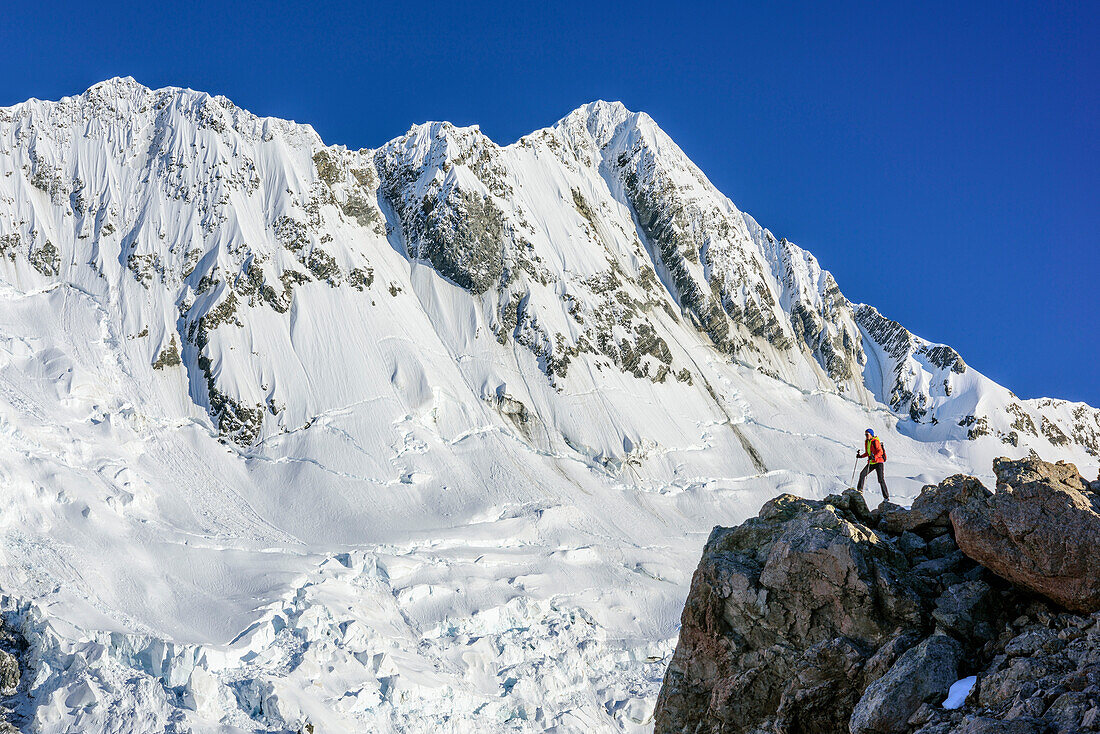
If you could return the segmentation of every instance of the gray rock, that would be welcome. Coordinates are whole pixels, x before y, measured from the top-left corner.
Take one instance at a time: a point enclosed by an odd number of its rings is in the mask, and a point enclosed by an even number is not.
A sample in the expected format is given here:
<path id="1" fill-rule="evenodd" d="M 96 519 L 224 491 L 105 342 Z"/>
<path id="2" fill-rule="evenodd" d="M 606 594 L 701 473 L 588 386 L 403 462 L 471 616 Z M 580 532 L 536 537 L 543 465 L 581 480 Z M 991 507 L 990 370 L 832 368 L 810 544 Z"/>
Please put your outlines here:
<path id="1" fill-rule="evenodd" d="M 856 521 L 865 524 L 871 524 L 873 514 L 868 508 L 863 494 L 857 490 L 849 488 L 841 494 L 830 494 L 822 501 L 826 504 L 832 505 Z"/>
<path id="2" fill-rule="evenodd" d="M 916 630 L 909 630 L 900 633 L 880 647 L 865 663 L 863 669 L 861 690 L 865 690 L 867 686 L 887 673 L 902 654 L 916 645 L 921 640 L 921 636 Z"/>
<path id="3" fill-rule="evenodd" d="M 907 524 L 907 520 L 911 511 L 906 508 L 888 501 L 883 501 L 877 509 L 880 519 L 882 529 L 893 534 L 898 534 L 908 529 Z"/>
<path id="4" fill-rule="evenodd" d="M 918 535 L 910 531 L 904 531 L 898 539 L 898 546 L 907 557 L 911 557 L 918 554 L 924 554 L 928 543 Z"/>
<path id="5" fill-rule="evenodd" d="M 1087 613 L 1100 610 L 1100 498 L 1092 493 L 1074 465 L 1064 463 L 1050 464 L 1033 457 L 1019 460 L 997 459 L 994 463 L 998 493 L 983 497 L 976 495 L 951 509 L 950 515 L 959 547 L 970 557 L 1009 581 L 1042 594 L 1072 611 Z"/>
<path id="6" fill-rule="evenodd" d="M 953 553 L 926 561 L 919 564 L 913 569 L 913 573 L 931 577 L 942 577 L 958 569 L 964 560 L 964 555 L 960 550 Z"/>
<path id="7" fill-rule="evenodd" d="M 1021 657 L 1011 658 L 1004 668 L 978 679 L 978 702 L 984 708 L 995 711 L 1007 710 L 1018 697 L 1027 698 L 1040 687 L 1040 682 L 1045 686 L 1049 680 L 1051 685 L 1065 677 L 1074 667 L 1069 661 L 1059 656 L 1046 657 Z"/>
<path id="8" fill-rule="evenodd" d="M 996 719 L 988 717 L 973 717 L 957 728 L 951 730 L 951 734 L 1043 734 L 1049 730 L 1046 723 L 1038 719 L 1029 717 L 1006 721 Z"/>
<path id="9" fill-rule="evenodd" d="M 976 478 L 959 474 L 950 477 L 939 485 L 927 485 L 913 502 L 909 512 L 897 506 L 891 506 L 889 513 L 883 512 L 883 520 L 890 532 L 899 533 L 908 530 L 931 536 L 939 535 L 951 528 L 950 513 L 953 508 L 972 499 L 985 497 L 991 494 Z"/>
<path id="10" fill-rule="evenodd" d="M 958 547 L 952 535 L 948 533 L 946 533 L 935 538 L 928 543 L 926 553 L 928 557 L 933 559 L 945 556 L 957 551 Z"/>
<path id="11" fill-rule="evenodd" d="M 855 489 L 846 489 L 842 496 L 848 497 L 848 509 L 860 523 L 871 525 L 872 514 L 867 505 L 865 498 L 862 493 Z"/>
<path id="12" fill-rule="evenodd" d="M 951 722 L 934 722 L 915 730 L 913 734 L 952 734 L 953 730 L 953 726 Z"/>
<path id="13" fill-rule="evenodd" d="M 1030 718 L 1038 718 L 1042 716 L 1047 707 L 1043 699 L 1038 696 L 1030 696 L 1018 694 L 1016 701 L 1002 717 L 1005 720 L 1010 720 Z"/>
<path id="14" fill-rule="evenodd" d="M 18 687 L 20 680 L 20 667 L 17 659 L 12 655 L 4 651 L 0 650 L 0 694 L 5 695 L 12 695 Z"/>
<path id="15" fill-rule="evenodd" d="M 950 686 L 957 680 L 959 663 L 963 654 L 962 645 L 947 635 L 935 634 L 903 654 L 883 677 L 869 685 L 856 705 L 849 723 L 850 734 L 903 734 L 908 731 L 908 719 L 926 702 L 945 697 Z"/>
<path id="16" fill-rule="evenodd" d="M 846 727 L 848 715 L 859 693 L 851 683 L 857 680 L 867 652 L 865 647 L 847 638 L 839 637 L 814 645 L 801 656 L 797 669 L 781 695 L 775 719 L 783 731 L 841 731 Z"/>
<path id="17" fill-rule="evenodd" d="M 1004 650 L 1005 654 L 1016 657 L 1033 655 L 1041 651 L 1050 653 L 1059 651 L 1067 645 L 1054 631 L 1045 629 L 1024 632 L 1006 643 Z"/>
<path id="18" fill-rule="evenodd" d="M 1100 613 L 1070 614 L 982 566 L 955 545 L 950 524 L 955 512 L 984 512 L 1028 484 L 1034 496 L 1075 492 L 1071 465 L 1047 465 L 1033 458 L 1022 462 L 998 461 L 999 493 L 991 496 L 975 479 L 956 476 L 925 490 L 914 514 L 886 503 L 868 517 L 861 497 L 852 492 L 829 496 L 823 503 L 785 495 L 766 504 L 757 517 L 736 528 L 716 528 L 708 542 L 685 607 L 679 644 L 666 674 L 655 715 L 655 733 L 800 734 L 848 731 L 863 734 L 995 734 L 1100 732 Z M 1080 538 L 1070 533 L 1052 540 L 1053 529 L 1039 521 L 1031 531 L 1006 522 L 987 523 L 995 543 L 1003 535 L 1040 533 L 1033 541 L 1054 561 L 1053 544 L 1060 543 L 1068 560 L 1081 561 Z M 941 704 L 962 659 L 979 680 L 962 708 L 948 711 Z M 1043 518 L 1027 508 L 998 516 L 1032 523 Z M 1048 509 L 1060 506 L 1040 497 L 1035 504 Z"/>
<path id="19" fill-rule="evenodd" d="M 1055 722 L 1059 733 L 1063 732 L 1075 734 L 1081 730 L 1081 722 L 1093 703 L 1088 695 L 1082 692 L 1069 691 L 1059 695 L 1044 713 L 1044 718 Z"/>
<path id="20" fill-rule="evenodd" d="M 655 713 L 655 732 L 707 731 L 744 732 L 767 728 L 794 731 L 832 731 L 843 727 L 861 691 L 859 674 L 865 661 L 900 631 L 924 626 L 919 600 L 902 578 L 909 564 L 894 543 L 864 525 L 840 501 L 820 502 L 784 495 L 766 503 L 759 515 L 736 528 L 716 528 L 708 541 L 684 608 L 679 643 L 668 668 Z"/>
<path id="21" fill-rule="evenodd" d="M 933 618 L 946 629 L 964 636 L 972 635 L 976 625 L 988 618 L 993 602 L 992 588 L 982 580 L 974 580 L 951 586 L 935 602 L 936 606 L 932 614 Z"/>
<path id="22" fill-rule="evenodd" d="M 932 722 L 937 716 L 939 712 L 935 706 L 926 702 L 921 704 L 917 711 L 910 717 L 907 723 L 912 727 L 922 727 Z"/>
<path id="23" fill-rule="evenodd" d="M 1090 730 L 1095 730 L 1100 729 L 1100 707 L 1094 706 L 1082 716 L 1081 727 Z M 1093 484 L 1100 485 L 1100 482 Z"/>

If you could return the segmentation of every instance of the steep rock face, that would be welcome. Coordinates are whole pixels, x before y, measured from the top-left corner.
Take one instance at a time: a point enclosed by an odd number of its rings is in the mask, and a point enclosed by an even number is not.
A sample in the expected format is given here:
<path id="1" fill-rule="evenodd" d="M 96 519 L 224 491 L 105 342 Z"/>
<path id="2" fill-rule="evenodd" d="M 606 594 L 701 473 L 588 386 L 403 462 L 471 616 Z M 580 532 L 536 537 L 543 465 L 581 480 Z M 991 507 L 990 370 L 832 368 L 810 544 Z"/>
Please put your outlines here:
<path id="1" fill-rule="evenodd" d="M 951 510 L 950 517 L 960 548 L 969 556 L 1004 578 L 1037 592 L 1074 611 L 1088 613 L 1100 610 L 1100 498 L 1072 464 L 1051 464 L 1033 459 L 1017 460 L 998 459 L 993 466 L 997 479 L 997 493 L 958 506 Z"/>
<path id="2" fill-rule="evenodd" d="M 648 115 L 628 113 L 619 106 L 595 103 L 565 118 L 558 126 L 581 156 L 595 161 L 615 196 L 627 206 L 665 287 L 673 296 L 681 310 L 720 352 L 765 372 L 799 384 L 824 385 L 833 390 L 855 390 L 857 399 L 867 399 L 858 378 L 860 357 L 858 332 L 845 308 L 847 302 L 811 256 L 768 232 L 721 194 Z"/>
<path id="3" fill-rule="evenodd" d="M 780 300 L 797 337 L 841 390 L 863 395 L 865 391 L 862 381 L 863 369 L 867 359 L 862 347 L 862 338 L 852 306 L 842 294 L 831 274 L 824 270 L 812 255 L 784 239 L 778 240 L 745 215 L 754 237 L 769 255 L 781 289 Z"/>
<path id="4" fill-rule="evenodd" d="M 27 697 L 28 683 L 26 669 L 30 664 L 32 673 L 39 661 L 33 660 L 32 656 L 35 651 L 29 648 L 28 642 L 21 633 L 14 619 L 0 619 L 0 734 L 14 733 L 23 730 L 29 730 L 30 723 L 27 719 L 26 712 L 20 699 Z"/>
<path id="5" fill-rule="evenodd" d="M 991 522 L 999 496 L 1012 503 L 1025 496 L 1040 509 L 1049 506 L 1053 497 L 1088 486 L 1071 465 L 1052 465 L 1033 459 L 997 462 L 998 492 L 993 495 L 972 477 L 956 476 L 925 488 L 910 511 L 886 503 L 871 514 L 854 490 L 816 502 L 784 496 L 766 504 L 759 515 L 736 528 L 716 528 L 707 544 L 684 609 L 680 641 L 667 671 L 655 716 L 656 732 L 850 732 L 854 734 L 953 734 L 1010 731 L 1023 720 L 1031 732 L 1100 731 L 1100 613 L 1079 617 L 1018 587 L 964 554 L 951 532 L 955 517 L 986 513 L 986 523 L 967 532 L 996 536 L 1007 521 Z M 1059 532 L 1036 512 L 1009 521 L 1016 531 L 1054 536 L 1069 559 L 1061 580 L 1089 578 L 1095 570 L 1075 561 L 1091 552 L 1088 537 Z M 950 685 L 967 675 L 977 677 L 971 693 L 953 709 L 942 708 Z"/>
<path id="6" fill-rule="evenodd" d="M 672 284 L 680 302 L 720 350 L 735 355 L 748 348 L 752 337 L 761 338 L 782 351 L 792 347 L 791 334 L 780 319 L 774 294 L 765 275 L 765 265 L 749 239 L 739 212 L 710 191 L 710 185 L 698 170 L 682 161 L 659 156 L 661 141 L 656 139 L 657 132 L 652 125 L 639 125 L 628 146 L 623 144 L 611 164 L 637 217 L 641 229 Z"/>
<path id="7" fill-rule="evenodd" d="M 497 189 L 497 195 L 506 193 L 496 160 L 499 156 L 497 147 L 474 128 L 460 129 L 446 123 L 434 123 L 413 128 L 406 136 L 392 142 L 376 153 L 375 157 L 387 202 L 400 216 L 406 246 L 411 257 L 428 261 L 443 275 L 475 294 L 481 294 L 498 285 L 504 270 L 505 231 L 503 215 L 489 187 Z"/>
<path id="8" fill-rule="evenodd" d="M 858 323 L 871 341 L 878 345 L 885 360 L 880 366 L 879 383 L 875 390 L 894 411 L 906 413 L 916 422 L 935 418 L 929 415 L 936 394 L 949 398 L 955 388 L 953 376 L 966 374 L 967 365 L 953 349 L 944 345 L 934 345 L 916 337 L 900 324 L 883 316 L 872 306 L 860 306 L 856 312 Z"/>

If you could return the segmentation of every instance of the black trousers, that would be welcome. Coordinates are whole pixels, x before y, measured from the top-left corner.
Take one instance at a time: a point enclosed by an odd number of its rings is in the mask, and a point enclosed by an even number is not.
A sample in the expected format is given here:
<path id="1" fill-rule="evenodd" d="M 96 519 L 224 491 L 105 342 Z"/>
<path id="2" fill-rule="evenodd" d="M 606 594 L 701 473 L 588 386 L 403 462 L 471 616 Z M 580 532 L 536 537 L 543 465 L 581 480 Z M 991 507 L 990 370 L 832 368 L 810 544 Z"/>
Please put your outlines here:
<path id="1" fill-rule="evenodd" d="M 877 473 L 877 478 L 880 485 L 884 501 L 889 499 L 888 492 L 884 477 L 884 464 L 880 463 L 866 465 L 859 475 L 859 479 L 857 489 L 862 492 L 863 490 L 865 481 L 868 475 L 873 472 Z"/>

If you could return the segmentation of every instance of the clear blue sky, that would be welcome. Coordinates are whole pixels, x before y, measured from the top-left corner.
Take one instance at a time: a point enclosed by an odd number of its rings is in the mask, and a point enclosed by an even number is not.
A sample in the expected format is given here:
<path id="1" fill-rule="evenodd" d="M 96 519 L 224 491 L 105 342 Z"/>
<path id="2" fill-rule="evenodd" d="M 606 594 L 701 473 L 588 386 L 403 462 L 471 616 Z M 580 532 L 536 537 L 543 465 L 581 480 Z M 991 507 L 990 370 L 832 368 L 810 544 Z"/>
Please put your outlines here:
<path id="1" fill-rule="evenodd" d="M 131 75 L 148 86 L 181 85 L 225 95 L 254 112 L 310 122 L 327 142 L 372 148 L 429 118 L 479 124 L 499 144 L 551 123 L 586 101 L 604 97 L 650 113 L 727 195 L 771 230 L 813 251 L 852 300 L 870 303 L 922 336 L 954 345 L 969 363 L 1025 397 L 1048 395 L 1100 403 L 1100 2 L 889 3 L 573 3 L 338 4 L 270 2 L 245 7 L 222 3 L 77 3 L 7 2 L 0 37 L 0 105 L 78 93 L 110 75 Z"/>

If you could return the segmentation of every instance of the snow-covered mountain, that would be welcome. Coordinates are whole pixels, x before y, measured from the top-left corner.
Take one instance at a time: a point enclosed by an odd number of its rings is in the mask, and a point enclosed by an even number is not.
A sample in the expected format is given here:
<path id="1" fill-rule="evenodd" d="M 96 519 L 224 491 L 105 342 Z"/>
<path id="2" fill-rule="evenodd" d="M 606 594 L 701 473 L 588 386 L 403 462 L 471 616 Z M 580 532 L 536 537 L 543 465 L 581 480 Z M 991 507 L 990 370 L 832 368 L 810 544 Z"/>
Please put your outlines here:
<path id="1" fill-rule="evenodd" d="M 870 306 L 850 303 L 812 255 L 763 228 L 718 191 L 650 117 L 597 101 L 506 147 L 449 122 L 419 125 L 374 151 L 325 145 L 309 126 L 253 115 L 219 96 L 113 78 L 79 96 L 0 109 L 0 517 L 0 584 L 41 660 L 18 712 L 44 731 L 285 731 L 313 723 L 322 731 L 517 729 L 632 730 L 646 727 L 699 549 L 712 524 L 739 522 L 780 490 L 818 497 L 850 482 L 854 452 L 867 425 L 886 437 L 893 491 L 904 499 L 951 472 L 988 475 L 992 456 L 1037 453 L 1095 471 L 1100 455 L 1100 410 L 1060 400 L 1022 400 L 968 366 L 953 348 L 924 341 Z"/>

